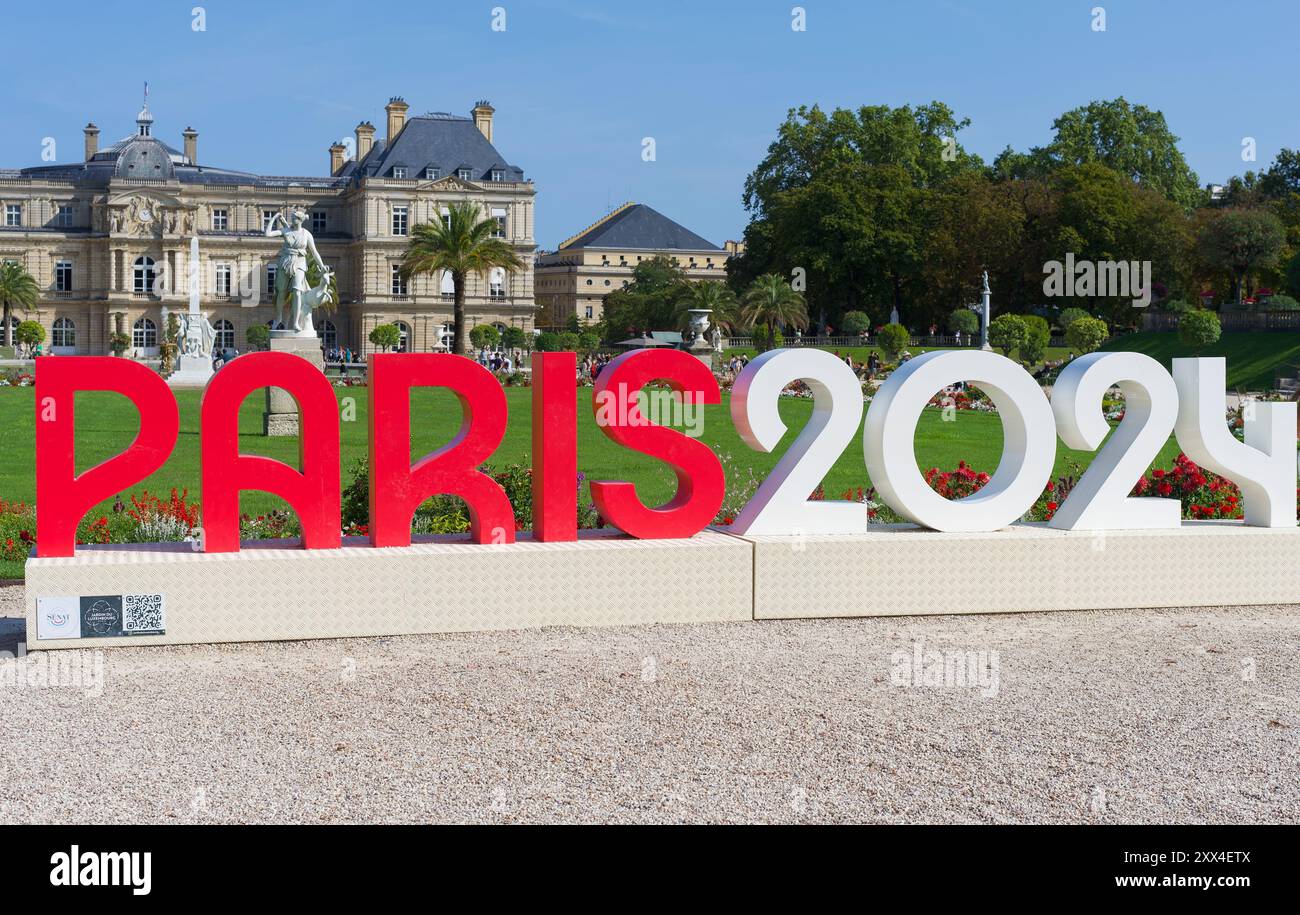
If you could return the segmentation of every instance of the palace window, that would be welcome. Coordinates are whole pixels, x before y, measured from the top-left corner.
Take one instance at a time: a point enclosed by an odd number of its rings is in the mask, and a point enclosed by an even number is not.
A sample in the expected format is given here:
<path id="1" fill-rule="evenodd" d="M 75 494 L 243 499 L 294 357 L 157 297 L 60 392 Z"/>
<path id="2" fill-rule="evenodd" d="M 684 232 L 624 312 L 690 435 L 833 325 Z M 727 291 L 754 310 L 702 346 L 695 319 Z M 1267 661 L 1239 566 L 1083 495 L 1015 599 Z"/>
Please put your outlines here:
<path id="1" fill-rule="evenodd" d="M 132 337 L 134 347 L 138 349 L 147 349 L 158 346 L 157 328 L 155 324 L 150 318 L 143 317 L 134 322 Z"/>
<path id="2" fill-rule="evenodd" d="M 5 206 L 5 225 L 8 227 L 20 227 L 22 224 L 22 206 L 19 204 L 10 204 Z"/>
<path id="3" fill-rule="evenodd" d="M 276 214 L 276 210 L 270 209 L 262 210 L 262 228 L 263 232 L 270 228 L 271 223 Z"/>
<path id="4" fill-rule="evenodd" d="M 73 224 L 73 209 L 71 205 L 59 205 L 55 222 L 57 227 L 66 228 L 71 228 Z"/>
<path id="5" fill-rule="evenodd" d="M 313 211 L 311 214 L 311 230 L 313 234 L 319 234 L 324 233 L 327 229 L 328 222 L 327 217 L 327 212 L 323 211 Z"/>
<path id="6" fill-rule="evenodd" d="M 266 269 L 267 282 L 266 295 L 274 301 L 277 272 L 277 265 L 273 264 L 269 264 Z"/>
<path id="7" fill-rule="evenodd" d="M 411 333 L 410 326 L 403 321 L 394 322 L 399 331 L 399 343 L 397 348 L 397 352 L 409 352 Z"/>
<path id="8" fill-rule="evenodd" d="M 442 220 L 445 229 L 450 230 L 451 226 L 451 219 L 450 210 L 445 207 L 441 209 Z"/>
<path id="9" fill-rule="evenodd" d="M 440 293 L 443 299 L 447 301 L 454 300 L 455 287 L 453 275 L 450 271 L 443 271 L 440 280 Z"/>
<path id="10" fill-rule="evenodd" d="M 218 297 L 228 297 L 231 295 L 232 281 L 232 267 L 228 264 L 219 264 L 215 266 L 215 280 L 216 284 L 215 293 Z"/>
<path id="11" fill-rule="evenodd" d="M 496 182 L 505 182 L 505 171 L 501 169 L 493 169 L 491 172 L 491 181 Z"/>
<path id="12" fill-rule="evenodd" d="M 72 276 L 73 264 L 69 261 L 58 261 L 55 266 L 55 290 L 59 292 L 68 292 L 72 291 L 73 274 Z"/>
<path id="13" fill-rule="evenodd" d="M 593 306 L 589 305 L 585 307 L 585 317 L 588 319 L 592 319 L 594 310 Z"/>
<path id="14" fill-rule="evenodd" d="M 407 281 L 401 274 L 401 264 L 393 264 L 391 268 L 392 275 L 391 290 L 393 295 L 398 296 L 406 296 L 408 293 L 408 286 Z"/>
<path id="15" fill-rule="evenodd" d="M 394 207 L 392 211 L 392 234 L 395 236 L 406 236 L 408 233 L 408 207 L 404 206 Z"/>
<path id="16" fill-rule="evenodd" d="M 495 267 L 490 271 L 489 278 L 489 298 L 505 298 L 505 272 L 503 268 Z"/>
<path id="17" fill-rule="evenodd" d="M 317 336 L 322 342 L 324 349 L 329 350 L 333 349 L 337 344 L 337 330 L 332 321 L 326 319 L 321 321 L 317 327 Z"/>
<path id="18" fill-rule="evenodd" d="M 217 231 L 227 231 L 229 218 L 227 209 L 214 209 L 211 214 L 212 224 L 212 230 Z"/>
<path id="19" fill-rule="evenodd" d="M 214 343 L 217 350 L 233 349 L 235 344 L 235 331 L 232 322 L 226 319 L 219 319 L 214 326 Z"/>
<path id="20" fill-rule="evenodd" d="M 492 218 L 496 224 L 493 233 L 493 237 L 502 238 L 506 238 L 506 226 L 507 214 L 505 208 L 492 208 Z"/>
<path id="21" fill-rule="evenodd" d="M 471 180 L 471 169 L 467 168 L 460 168 L 457 172 L 457 177 L 466 181 Z"/>
<path id="22" fill-rule="evenodd" d="M 153 294 L 157 273 L 154 260 L 146 255 L 134 260 L 133 269 L 133 291 L 137 294 Z"/>
<path id="23" fill-rule="evenodd" d="M 437 180 L 440 176 L 440 170 L 436 167 L 431 166 L 426 168 L 425 173 L 426 180 Z"/>
<path id="24" fill-rule="evenodd" d="M 56 348 L 70 348 L 75 347 L 75 324 L 70 318 L 62 317 L 55 320 L 52 329 L 52 346 Z"/>
<path id="25" fill-rule="evenodd" d="M 406 167 L 396 166 L 392 170 L 392 178 L 402 180 L 406 178 Z"/>

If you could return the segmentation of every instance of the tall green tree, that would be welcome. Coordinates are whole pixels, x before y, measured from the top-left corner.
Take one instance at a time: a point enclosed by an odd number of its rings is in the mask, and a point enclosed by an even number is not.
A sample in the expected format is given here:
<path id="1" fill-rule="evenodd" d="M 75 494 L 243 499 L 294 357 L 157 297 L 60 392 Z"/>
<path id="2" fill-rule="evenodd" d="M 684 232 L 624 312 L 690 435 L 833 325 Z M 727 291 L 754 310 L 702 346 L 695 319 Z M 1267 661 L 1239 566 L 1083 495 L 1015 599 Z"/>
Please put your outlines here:
<path id="1" fill-rule="evenodd" d="M 1208 264 L 1228 272 L 1231 278 L 1234 301 L 1240 303 L 1254 271 L 1275 266 L 1283 252 L 1286 240 L 1284 227 L 1277 216 L 1265 209 L 1242 209 L 1230 208 L 1216 212 L 1203 227 L 1197 240 L 1199 252 Z"/>
<path id="2" fill-rule="evenodd" d="M 35 280 L 17 261 L 7 260 L 0 264 L 0 301 L 3 307 L 3 345 L 12 347 L 13 343 L 12 310 L 17 307 L 27 310 L 34 308 L 39 300 L 40 290 Z"/>
<path id="3" fill-rule="evenodd" d="M 1064 113 L 1053 123 L 1054 139 L 1046 148 L 1030 152 L 1031 167 L 1075 165 L 1098 162 L 1126 177 L 1154 190 L 1188 210 L 1204 200 L 1204 194 L 1197 176 L 1188 165 L 1162 112 L 1120 98 L 1092 102 Z"/>
<path id="4" fill-rule="evenodd" d="M 414 225 L 400 271 L 401 276 L 407 280 L 421 273 L 439 274 L 445 271 L 451 274 L 454 291 L 453 317 L 454 325 L 453 351 L 460 354 L 467 353 L 467 332 L 465 314 L 465 291 L 467 277 L 471 274 L 485 275 L 495 267 L 511 272 L 523 269 L 525 265 L 506 240 L 494 237 L 496 221 L 484 216 L 478 204 L 466 201 L 452 204 L 444 220 L 422 223 Z"/>
<path id="5" fill-rule="evenodd" d="M 927 229 L 924 203 L 932 188 L 958 174 L 980 170 L 982 163 L 958 144 L 955 136 L 968 124 L 940 102 L 914 107 L 867 106 L 826 112 L 816 106 L 791 110 L 764 158 L 746 180 L 743 200 L 751 218 L 745 232 L 747 252 L 727 265 L 734 287 L 739 293 L 764 274 L 777 274 L 798 287 L 815 306 L 818 321 L 838 324 L 838 315 L 849 310 L 865 311 L 882 321 L 892 304 L 903 312 L 919 292 Z"/>
<path id="6" fill-rule="evenodd" d="M 604 296 L 603 318 L 608 340 L 615 342 L 638 334 L 679 328 L 683 301 L 693 293 L 684 271 L 667 256 L 658 255 L 635 265 L 630 284 Z"/>

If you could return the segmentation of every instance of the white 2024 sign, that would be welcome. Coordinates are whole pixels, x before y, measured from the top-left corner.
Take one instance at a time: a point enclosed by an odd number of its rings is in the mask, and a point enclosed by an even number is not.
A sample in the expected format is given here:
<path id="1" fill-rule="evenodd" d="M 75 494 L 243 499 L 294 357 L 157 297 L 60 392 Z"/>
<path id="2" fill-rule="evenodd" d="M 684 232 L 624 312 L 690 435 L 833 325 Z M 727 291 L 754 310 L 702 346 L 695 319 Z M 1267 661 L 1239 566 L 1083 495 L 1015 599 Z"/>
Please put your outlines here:
<path id="1" fill-rule="evenodd" d="M 1102 411 L 1102 397 L 1115 384 L 1126 395 L 1126 413 L 1116 430 L 1048 524 L 1066 530 L 1172 529 L 1181 525 L 1179 500 L 1128 495 L 1173 432 L 1181 449 L 1196 463 L 1235 482 L 1241 490 L 1245 524 L 1266 527 L 1296 526 L 1296 403 L 1260 403 L 1246 416 L 1244 444 L 1229 433 L 1225 415 L 1226 362 L 1221 358 L 1174 359 L 1172 375 L 1150 356 L 1128 352 L 1093 353 L 1075 359 L 1059 374 L 1050 402 L 1035 380 L 1012 360 L 985 350 L 930 351 L 903 364 L 883 383 L 868 408 L 862 439 L 867 471 L 882 500 L 906 519 L 939 531 L 992 531 L 1021 519 L 1042 493 L 1054 468 L 1057 435 L 1072 449 L 1097 450 L 1110 430 Z M 756 450 L 772 452 L 787 430 L 778 413 L 779 392 L 797 379 L 807 383 L 813 394 L 813 413 L 807 425 L 735 520 L 733 531 L 754 534 L 834 534 L 863 532 L 867 523 L 866 506 L 856 502 L 807 500 L 856 434 L 863 410 L 861 387 L 853 371 L 835 355 L 821 350 L 787 349 L 764 352 L 744 369 L 734 385 L 731 402 L 732 419 L 745 442 Z M 970 497 L 945 500 L 927 484 L 915 460 L 913 440 L 918 419 L 935 392 L 961 380 L 976 384 L 991 397 L 1003 424 L 1004 447 L 998 469 L 986 485 Z"/>

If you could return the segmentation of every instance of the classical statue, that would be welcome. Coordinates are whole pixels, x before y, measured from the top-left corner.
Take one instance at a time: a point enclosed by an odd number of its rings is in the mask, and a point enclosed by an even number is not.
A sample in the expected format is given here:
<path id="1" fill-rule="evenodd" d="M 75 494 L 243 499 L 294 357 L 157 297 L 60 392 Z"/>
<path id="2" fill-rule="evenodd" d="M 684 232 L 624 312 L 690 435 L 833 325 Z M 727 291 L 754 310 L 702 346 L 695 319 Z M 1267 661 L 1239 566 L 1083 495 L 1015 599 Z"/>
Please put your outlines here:
<path id="1" fill-rule="evenodd" d="M 206 314 L 183 313 L 179 316 L 178 341 L 182 355 L 212 358 L 215 341 L 215 331 Z"/>
<path id="2" fill-rule="evenodd" d="M 300 336 L 314 336 L 310 311 L 324 299 L 328 300 L 330 272 L 317 250 L 312 233 L 303 226 L 308 214 L 295 208 L 288 222 L 278 212 L 271 220 L 264 234 L 268 237 L 282 237 L 283 243 L 278 255 L 275 288 L 275 319 L 286 329 L 292 330 Z M 307 274 L 309 253 L 320 272 L 323 281 L 315 288 L 308 286 Z"/>

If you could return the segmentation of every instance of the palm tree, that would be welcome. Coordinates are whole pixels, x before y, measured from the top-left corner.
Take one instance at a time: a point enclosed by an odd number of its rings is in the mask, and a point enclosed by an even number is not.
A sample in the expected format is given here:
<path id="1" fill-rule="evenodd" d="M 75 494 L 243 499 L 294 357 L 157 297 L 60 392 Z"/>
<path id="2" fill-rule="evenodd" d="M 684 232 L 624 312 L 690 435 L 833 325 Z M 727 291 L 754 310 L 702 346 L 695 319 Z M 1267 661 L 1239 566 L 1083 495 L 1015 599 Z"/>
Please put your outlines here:
<path id="1" fill-rule="evenodd" d="M 805 330 L 809 323 L 805 300 L 802 293 L 795 291 L 783 277 L 777 274 L 766 274 L 756 278 L 742 298 L 741 319 L 746 326 L 753 327 L 761 324 L 767 327 L 769 346 L 775 341 L 775 329 L 779 326 L 790 326 Z"/>
<path id="2" fill-rule="evenodd" d="M 711 309 L 710 322 L 722 330 L 730 331 L 740 322 L 736 297 L 723 281 L 703 280 L 689 284 L 685 294 L 680 297 L 677 306 L 678 322 L 683 329 L 689 326 L 689 309 Z"/>
<path id="3" fill-rule="evenodd" d="M 443 220 L 415 225 L 399 272 L 406 281 L 416 274 L 449 272 L 454 286 L 454 327 L 453 352 L 465 354 L 467 338 L 464 302 L 466 277 L 472 273 L 482 275 L 497 267 L 511 272 L 522 269 L 525 265 L 508 242 L 493 235 L 498 225 L 494 219 L 483 218 L 481 209 L 474 203 L 466 201 L 452 204 Z"/>
<path id="4" fill-rule="evenodd" d="M 0 268 L 0 300 L 3 304 L 3 345 L 8 347 L 13 345 L 12 332 L 12 310 L 16 305 L 28 310 L 35 306 L 39 299 L 39 288 L 33 277 L 16 261 L 4 261 Z"/>

